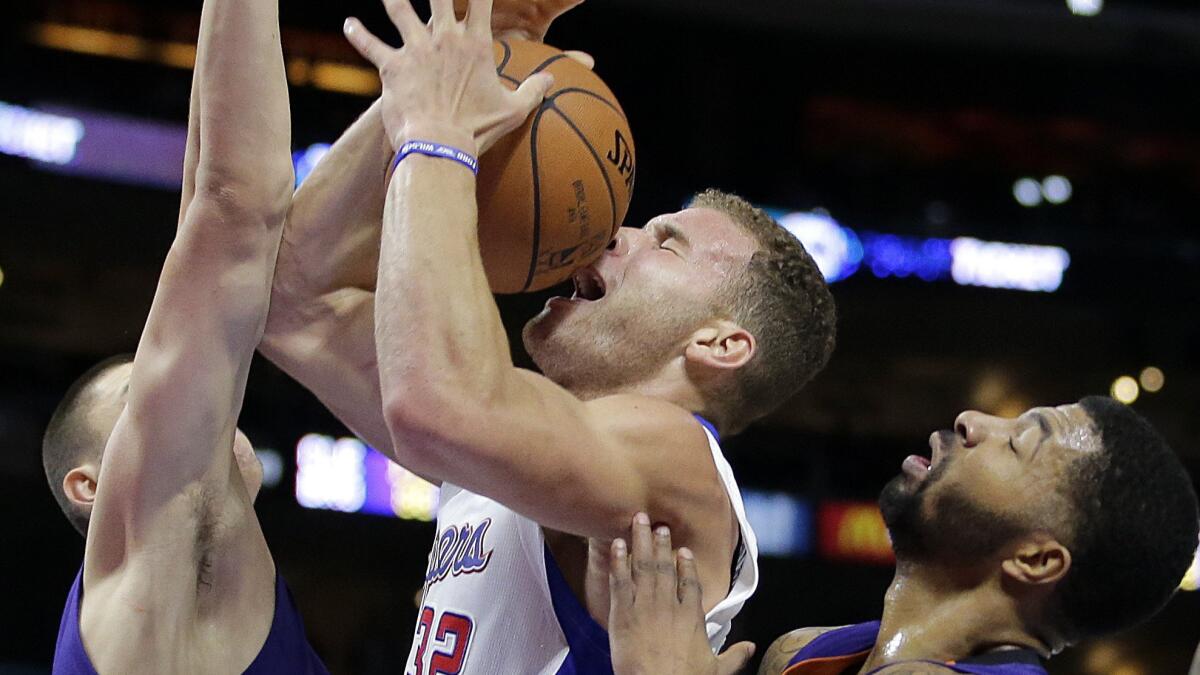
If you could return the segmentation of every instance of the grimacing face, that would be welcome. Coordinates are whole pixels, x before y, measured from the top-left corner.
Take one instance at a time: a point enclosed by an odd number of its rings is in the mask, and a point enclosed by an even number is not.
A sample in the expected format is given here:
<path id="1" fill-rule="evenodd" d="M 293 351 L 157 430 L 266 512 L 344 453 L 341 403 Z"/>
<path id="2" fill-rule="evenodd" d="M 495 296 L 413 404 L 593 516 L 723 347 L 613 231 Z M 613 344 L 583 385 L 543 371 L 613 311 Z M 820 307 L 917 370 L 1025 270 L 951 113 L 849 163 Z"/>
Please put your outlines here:
<path id="1" fill-rule="evenodd" d="M 123 363 L 109 368 L 95 379 L 90 386 L 89 399 L 91 403 L 87 410 L 87 422 L 95 432 L 103 449 L 125 407 L 133 363 Z M 262 467 L 249 440 L 240 429 L 235 429 L 232 451 L 252 502 L 256 498 L 262 482 Z"/>
<path id="2" fill-rule="evenodd" d="M 544 374 L 569 390 L 577 387 L 607 389 L 642 380 L 679 355 L 693 332 L 715 317 L 718 291 L 745 267 L 758 246 L 754 239 L 722 212 L 707 208 L 691 208 L 653 218 L 642 229 L 623 227 L 597 262 L 574 273 L 575 293 L 571 298 L 551 297 L 542 312 L 527 323 L 523 335 L 525 347 Z"/>
<path id="3" fill-rule="evenodd" d="M 1101 451 L 1100 438 L 1090 417 L 1078 403 L 1051 407 L 1036 407 L 1011 420 L 972 411 L 963 412 L 955 419 L 954 430 L 935 431 L 930 437 L 931 458 L 912 455 L 903 461 L 902 472 L 886 486 L 879 501 L 899 556 L 988 556 L 1017 536 L 1040 531 L 1052 534 L 1070 531 L 1071 504 L 1064 491 L 1072 461 L 1086 454 Z"/>

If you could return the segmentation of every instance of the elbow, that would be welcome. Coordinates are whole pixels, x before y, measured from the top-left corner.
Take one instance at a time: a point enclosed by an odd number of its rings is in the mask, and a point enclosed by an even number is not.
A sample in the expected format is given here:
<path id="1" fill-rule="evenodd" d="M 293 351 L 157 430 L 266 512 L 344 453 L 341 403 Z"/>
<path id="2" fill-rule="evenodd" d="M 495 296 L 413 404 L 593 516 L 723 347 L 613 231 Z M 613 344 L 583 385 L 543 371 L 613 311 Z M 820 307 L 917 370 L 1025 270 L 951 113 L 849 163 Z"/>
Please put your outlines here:
<path id="1" fill-rule="evenodd" d="M 322 318 L 314 312 L 315 298 L 311 295 L 305 295 L 295 289 L 294 284 L 280 274 L 280 267 L 277 263 L 272 281 L 269 304 L 263 340 L 260 350 L 268 359 L 275 360 L 272 356 L 287 351 L 290 343 L 308 335 L 312 332 L 312 326 Z"/>
<path id="2" fill-rule="evenodd" d="M 443 395 L 435 391 L 433 387 L 426 387 L 409 384 L 397 386 L 389 386 L 384 384 L 383 400 L 384 416 L 389 430 L 397 441 L 411 441 L 420 437 L 430 438 L 445 435 L 446 420 L 450 411 L 442 402 Z"/>
<path id="3" fill-rule="evenodd" d="M 460 372 L 452 362 L 410 352 L 401 364 L 393 362 L 389 368 L 385 359 L 380 362 L 380 378 L 385 417 L 394 433 L 407 432 L 428 436 L 458 437 L 464 429 L 476 427 L 484 420 L 505 407 L 504 380 L 491 376 L 486 367 L 470 372 Z"/>
<path id="4" fill-rule="evenodd" d="M 413 471 L 441 476 L 437 469 L 441 463 L 438 450 L 445 444 L 438 442 L 446 436 L 444 430 L 439 424 L 430 400 L 406 388 L 397 391 L 394 387 L 391 391 L 384 389 L 383 402 L 384 419 L 392 441 L 396 461 Z"/>
<path id="5" fill-rule="evenodd" d="M 421 458 L 397 458 L 402 464 L 407 461 L 413 464 L 411 468 L 424 470 L 434 475 L 441 475 L 439 467 L 471 455 L 475 460 L 487 461 L 487 431 L 503 419 L 509 406 L 506 382 L 498 368 L 494 373 L 485 368 L 463 371 L 456 367 L 455 360 L 446 360 L 408 352 L 402 363 L 392 362 L 389 367 L 386 359 L 380 361 L 380 381 L 384 417 L 399 456 L 412 451 L 421 453 Z"/>
<path id="6" fill-rule="evenodd" d="M 281 229 L 291 203 L 294 183 L 294 174 L 289 161 L 286 170 L 269 169 L 258 175 L 249 174 L 245 171 L 234 171 L 212 166 L 201 166 L 197 172 L 196 186 L 192 204 L 188 207 L 201 206 L 208 212 L 217 214 L 229 225 L 257 226 L 272 229 Z"/>
<path id="7" fill-rule="evenodd" d="M 395 447 L 398 461 L 414 470 L 440 475 L 440 467 L 462 448 L 472 425 L 479 425 L 479 419 L 471 419 L 463 399 L 435 386 L 410 385 L 384 389 L 383 399 L 384 417 Z"/>
<path id="8" fill-rule="evenodd" d="M 261 338 L 256 350 L 271 363 L 290 374 L 289 368 L 292 364 L 292 359 L 288 359 L 296 351 L 292 346 L 293 339 L 289 330 L 280 325 L 281 321 L 276 317 L 273 322 L 274 303 L 273 303 Z"/>

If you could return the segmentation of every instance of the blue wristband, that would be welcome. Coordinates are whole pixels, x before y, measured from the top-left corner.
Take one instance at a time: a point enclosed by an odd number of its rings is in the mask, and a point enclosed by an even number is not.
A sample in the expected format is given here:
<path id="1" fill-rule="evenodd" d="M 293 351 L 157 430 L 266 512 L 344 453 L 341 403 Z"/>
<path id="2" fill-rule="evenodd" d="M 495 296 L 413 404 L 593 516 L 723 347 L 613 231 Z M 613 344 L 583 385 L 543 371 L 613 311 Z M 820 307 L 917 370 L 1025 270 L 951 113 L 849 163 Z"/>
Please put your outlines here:
<path id="1" fill-rule="evenodd" d="M 474 174 L 478 175 L 479 167 L 477 158 L 466 152 L 457 148 L 430 141 L 420 140 L 412 140 L 403 144 L 398 151 L 392 164 L 393 173 L 401 161 L 410 155 L 417 154 L 452 160 L 469 168 Z"/>

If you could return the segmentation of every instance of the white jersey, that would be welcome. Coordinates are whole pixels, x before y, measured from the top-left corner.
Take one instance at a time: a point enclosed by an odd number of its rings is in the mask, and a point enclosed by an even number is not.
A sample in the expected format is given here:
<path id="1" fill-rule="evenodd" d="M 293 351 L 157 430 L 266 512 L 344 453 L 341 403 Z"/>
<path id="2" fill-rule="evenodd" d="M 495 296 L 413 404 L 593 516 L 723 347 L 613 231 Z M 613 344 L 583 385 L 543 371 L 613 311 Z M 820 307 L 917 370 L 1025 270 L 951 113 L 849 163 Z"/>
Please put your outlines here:
<path id="1" fill-rule="evenodd" d="M 546 545 L 540 525 L 490 499 L 444 483 L 438 515 L 437 536 L 430 556 L 421 611 L 405 670 L 406 675 L 499 675 L 612 674 L 607 633 L 592 617 L 570 589 Z M 704 422 L 713 458 L 740 526 L 740 541 L 732 563 L 733 577 L 728 595 L 707 614 L 707 631 L 714 651 L 723 645 L 732 620 L 757 587 L 757 540 L 746 518 L 740 492 L 713 430 Z"/>

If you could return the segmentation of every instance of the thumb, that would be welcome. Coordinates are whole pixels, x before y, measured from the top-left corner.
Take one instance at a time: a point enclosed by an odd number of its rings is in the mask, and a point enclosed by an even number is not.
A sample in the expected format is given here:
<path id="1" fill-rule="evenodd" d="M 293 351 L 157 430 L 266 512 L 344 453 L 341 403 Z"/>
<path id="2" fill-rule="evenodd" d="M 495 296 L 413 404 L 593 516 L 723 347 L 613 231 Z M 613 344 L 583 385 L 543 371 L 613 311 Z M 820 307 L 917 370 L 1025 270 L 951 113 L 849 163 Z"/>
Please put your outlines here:
<path id="1" fill-rule="evenodd" d="M 717 657 L 717 675 L 732 675 L 744 668 L 755 653 L 755 645 L 750 642 L 740 642 L 730 647 Z"/>
<path id="2" fill-rule="evenodd" d="M 514 93 L 521 112 L 522 120 L 539 105 L 544 99 L 554 83 L 554 76 L 548 72 L 541 72 L 526 79 Z"/>
<path id="3" fill-rule="evenodd" d="M 567 57 L 579 63 L 588 69 L 593 70 L 595 65 L 595 61 L 594 57 L 586 52 L 577 50 L 570 50 L 563 52 Z"/>

